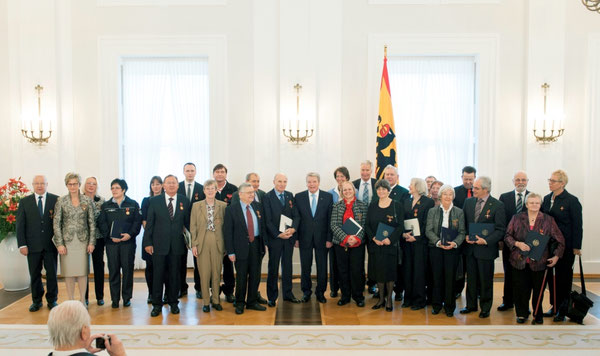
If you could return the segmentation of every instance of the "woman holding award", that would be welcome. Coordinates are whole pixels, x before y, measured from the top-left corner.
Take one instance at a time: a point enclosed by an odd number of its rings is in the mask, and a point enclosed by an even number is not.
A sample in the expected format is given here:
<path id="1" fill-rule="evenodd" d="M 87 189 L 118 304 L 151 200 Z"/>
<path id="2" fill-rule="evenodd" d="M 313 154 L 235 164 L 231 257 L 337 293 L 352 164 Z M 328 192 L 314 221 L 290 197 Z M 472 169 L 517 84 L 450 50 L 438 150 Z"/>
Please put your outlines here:
<path id="1" fill-rule="evenodd" d="M 365 227 L 365 233 L 368 240 L 369 259 L 368 270 L 369 278 L 377 282 L 380 297 L 378 302 L 371 309 L 377 309 L 381 308 L 385 305 L 386 311 L 393 311 L 393 300 L 392 296 L 394 284 L 396 277 L 398 254 L 398 250 L 397 246 L 403 231 L 404 217 L 404 211 L 401 203 L 392 200 L 389 196 L 391 189 L 389 182 L 383 179 L 376 182 L 375 188 L 378 198 L 377 203 L 371 204 L 368 209 L 367 217 Z"/>
<path id="2" fill-rule="evenodd" d="M 427 216 L 426 235 L 429 241 L 429 254 L 433 275 L 432 314 L 439 314 L 443 306 L 448 317 L 453 317 L 456 306 L 454 287 L 455 279 L 460 253 L 458 249 L 465 239 L 466 232 L 464 214 L 461 208 L 453 206 L 453 202 L 455 194 L 453 186 L 443 185 L 440 189 L 440 197 L 441 203 L 439 207 L 430 209 Z"/>
<path id="3" fill-rule="evenodd" d="M 344 181 L 341 186 L 343 199 L 339 200 L 333 207 L 330 223 L 333 235 L 332 240 L 334 246 L 338 269 L 340 276 L 340 287 L 342 295 L 338 303 L 339 307 L 348 303 L 352 297 L 360 308 L 365 306 L 363 292 L 365 283 L 364 262 L 365 257 L 364 238 L 364 229 L 367 212 L 367 205 L 355 197 L 355 187 L 350 181 Z M 350 219 L 354 220 L 360 227 L 353 225 Z M 351 229 L 354 233 L 352 234 L 346 233 Z"/>
<path id="4" fill-rule="evenodd" d="M 560 230 L 552 217 L 541 212 L 541 196 L 533 192 L 528 194 L 525 200 L 527 210 L 513 217 L 510 222 L 504 240 L 511 252 L 509 261 L 513 269 L 513 286 L 515 309 L 518 323 L 523 324 L 529 315 L 529 300 L 533 290 L 532 306 L 535 314 L 532 324 L 543 324 L 543 314 L 541 306 L 543 298 L 542 287 L 544 283 L 545 268 L 555 266 L 565 249 L 565 240 Z M 530 232 L 539 233 L 550 237 L 540 258 L 536 260 L 528 256 L 532 251 L 531 247 L 525 242 Z"/>

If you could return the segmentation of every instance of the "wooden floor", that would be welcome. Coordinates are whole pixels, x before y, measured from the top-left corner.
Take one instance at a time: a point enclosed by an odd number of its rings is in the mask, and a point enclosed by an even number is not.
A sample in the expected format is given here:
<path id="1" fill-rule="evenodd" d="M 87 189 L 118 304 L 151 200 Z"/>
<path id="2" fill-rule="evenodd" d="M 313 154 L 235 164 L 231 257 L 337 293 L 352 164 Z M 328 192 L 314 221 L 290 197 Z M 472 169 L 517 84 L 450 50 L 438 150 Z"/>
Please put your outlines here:
<path id="1" fill-rule="evenodd" d="M 462 315 L 457 311 L 464 306 L 464 294 L 457 302 L 457 307 L 454 317 L 448 317 L 443 313 L 432 315 L 430 307 L 417 311 L 401 308 L 401 302 L 395 302 L 393 312 L 370 309 L 377 301 L 366 293 L 366 307 L 358 308 L 353 302 L 341 307 L 337 305 L 338 298 L 329 298 L 329 290 L 326 295 L 328 300 L 327 304 L 320 304 L 313 297 L 309 303 L 295 304 L 279 300 L 276 308 L 269 308 L 264 312 L 247 310 L 241 315 L 235 315 L 233 305 L 222 301 L 224 308 L 220 313 L 212 309 L 210 313 L 202 312 L 202 301 L 196 299 L 193 294 L 180 299 L 181 314 L 176 315 L 170 314 L 168 306 L 164 306 L 162 316 L 150 318 L 151 305 L 146 304 L 147 288 L 140 273 L 136 272 L 132 307 L 125 308 L 121 305 L 118 309 L 111 308 L 110 300 L 106 299 L 104 306 L 97 306 L 91 287 L 89 310 L 93 324 L 100 325 L 393 325 L 516 325 L 514 309 L 506 312 L 497 312 L 496 307 L 500 304 L 502 293 L 502 284 L 500 280 L 494 283 L 494 303 L 490 318 L 484 319 L 478 318 L 478 313 Z M 15 301 L 0 310 L 0 324 L 46 324 L 49 310 L 45 307 L 34 313 L 28 312 L 28 308 L 31 303 L 30 295 L 17 291 L 13 296 Z M 596 301 L 595 307 L 585 319 L 585 325 L 600 325 L 600 281 L 591 281 L 586 283 L 589 297 Z M 59 303 L 65 300 L 66 292 L 64 282 L 59 281 Z M 294 292 L 297 297 L 301 297 L 299 279 L 294 279 Z M 264 280 L 260 285 L 261 295 L 266 296 Z M 548 308 L 548 295 L 545 294 L 544 311 Z M 550 319 L 545 319 L 545 325 L 555 325 Z M 104 297 L 109 298 L 108 285 Z M 190 285 L 190 291 L 193 292 L 193 281 Z"/>

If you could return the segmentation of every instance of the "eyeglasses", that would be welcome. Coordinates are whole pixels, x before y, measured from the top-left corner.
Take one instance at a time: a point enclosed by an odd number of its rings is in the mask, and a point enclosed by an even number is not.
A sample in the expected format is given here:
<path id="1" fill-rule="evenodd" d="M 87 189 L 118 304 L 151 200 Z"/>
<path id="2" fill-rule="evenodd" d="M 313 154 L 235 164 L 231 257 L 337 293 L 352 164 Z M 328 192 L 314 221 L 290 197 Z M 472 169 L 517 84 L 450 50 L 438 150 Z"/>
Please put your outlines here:
<path id="1" fill-rule="evenodd" d="M 554 183 L 563 182 L 560 180 L 548 179 L 548 182 L 550 183 Z"/>

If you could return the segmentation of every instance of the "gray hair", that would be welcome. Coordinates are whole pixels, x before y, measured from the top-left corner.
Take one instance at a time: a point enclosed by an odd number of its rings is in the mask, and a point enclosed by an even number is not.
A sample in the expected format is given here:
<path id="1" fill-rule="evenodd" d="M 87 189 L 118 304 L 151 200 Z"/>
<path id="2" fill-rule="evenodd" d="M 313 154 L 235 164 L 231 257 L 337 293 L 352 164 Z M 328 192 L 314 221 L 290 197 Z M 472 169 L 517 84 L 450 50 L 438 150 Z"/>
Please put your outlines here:
<path id="1" fill-rule="evenodd" d="M 425 180 L 420 178 L 412 178 L 410 182 L 410 184 L 414 185 L 414 187 L 419 194 L 422 195 L 427 195 L 428 193 L 427 184 Z"/>
<path id="2" fill-rule="evenodd" d="M 390 164 L 389 164 L 384 168 L 384 172 L 389 169 L 393 169 L 396 175 L 398 175 L 398 171 L 397 167 L 394 166 Z"/>
<path id="3" fill-rule="evenodd" d="M 543 200 L 541 195 L 533 192 L 530 192 L 525 198 L 525 203 L 526 205 L 531 198 L 536 198 L 540 199 L 540 204 L 542 201 Z"/>
<path id="4" fill-rule="evenodd" d="M 369 160 L 366 160 L 360 163 L 361 167 L 363 165 L 367 165 L 371 167 L 371 168 L 373 167 L 373 163 Z"/>
<path id="5" fill-rule="evenodd" d="M 320 174 L 315 172 L 309 172 L 308 174 L 307 172 L 306 179 L 308 179 L 309 177 L 313 177 L 317 178 L 318 182 L 320 182 Z"/>
<path id="6" fill-rule="evenodd" d="M 441 198 L 441 196 L 445 191 L 449 190 L 452 192 L 453 200 L 455 197 L 455 192 L 454 188 L 451 185 L 447 184 L 443 184 L 445 185 L 442 185 L 439 191 L 439 195 Z"/>
<path id="7" fill-rule="evenodd" d="M 90 326 L 90 317 L 87 310 L 80 301 L 70 300 L 61 303 L 50 311 L 47 324 L 49 332 L 50 339 L 55 349 L 73 346 L 76 346 L 80 338 L 83 327 Z"/>
<path id="8" fill-rule="evenodd" d="M 251 172 L 247 174 L 245 179 L 247 183 L 251 178 L 253 177 L 251 176 L 255 176 L 259 177 L 259 175 L 257 173 Z"/>
<path id="9" fill-rule="evenodd" d="M 485 176 L 481 176 L 477 179 L 480 181 L 482 190 L 483 189 L 485 189 L 489 192 L 487 193 L 491 192 L 492 186 L 491 180 L 489 177 Z"/>
<path id="10" fill-rule="evenodd" d="M 217 188 L 218 188 L 217 182 L 213 179 L 209 179 L 204 182 L 204 188 L 206 188 L 206 187 L 214 185 L 216 189 Z"/>
<path id="11" fill-rule="evenodd" d="M 244 188 L 249 188 L 253 191 L 254 191 L 253 186 L 252 188 L 251 184 L 245 182 L 241 184 L 240 185 L 238 189 L 239 192 L 241 193 Z"/>
<path id="12" fill-rule="evenodd" d="M 64 180 L 66 186 L 70 180 L 75 179 L 77 180 L 79 185 L 81 185 L 81 177 L 79 174 L 71 172 L 67 173 Z"/>

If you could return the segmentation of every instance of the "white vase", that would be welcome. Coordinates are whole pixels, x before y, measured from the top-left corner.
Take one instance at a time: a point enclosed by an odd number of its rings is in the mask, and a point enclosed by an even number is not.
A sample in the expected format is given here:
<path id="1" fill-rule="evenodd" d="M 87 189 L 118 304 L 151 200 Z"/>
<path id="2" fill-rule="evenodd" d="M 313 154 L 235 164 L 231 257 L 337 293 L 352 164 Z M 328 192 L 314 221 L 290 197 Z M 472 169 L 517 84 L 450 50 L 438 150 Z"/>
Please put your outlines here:
<path id="1" fill-rule="evenodd" d="M 15 233 L 9 233 L 2 241 L 0 244 L 0 281 L 5 291 L 18 291 L 26 289 L 30 287 L 30 279 L 28 267 L 27 258 L 20 253 L 17 240 Z"/>

